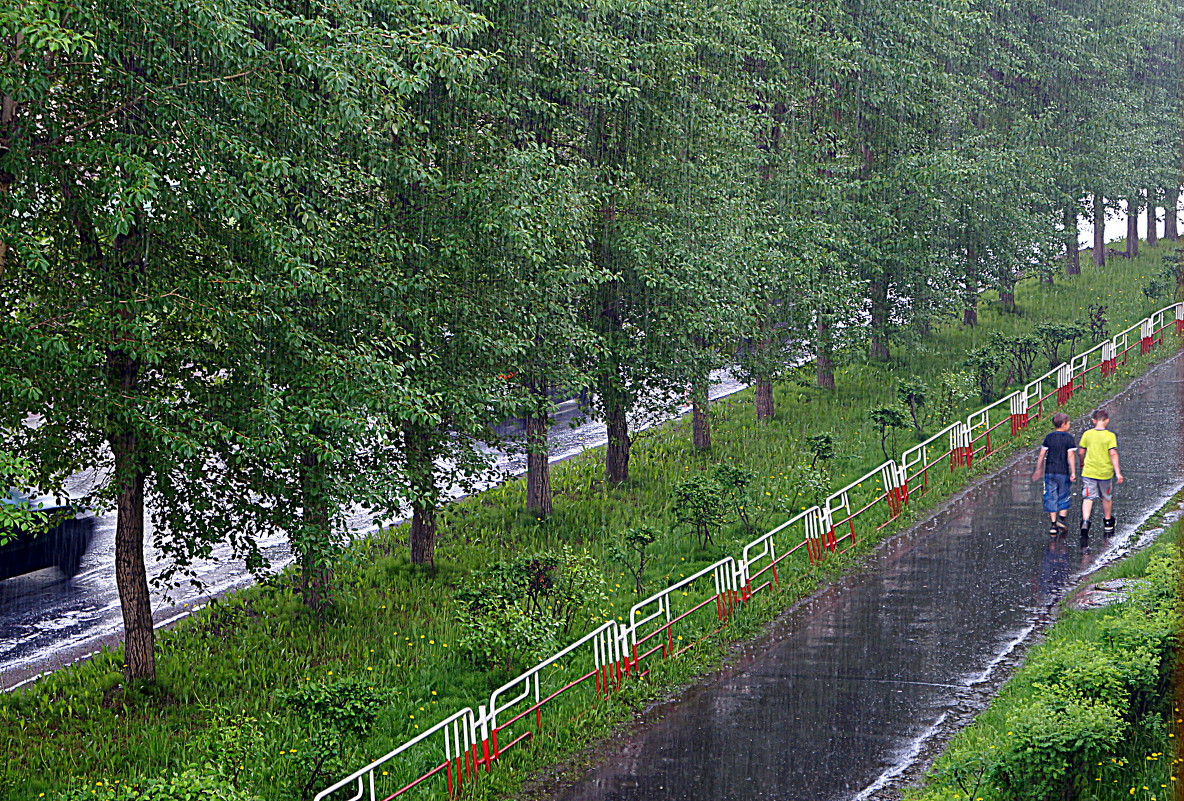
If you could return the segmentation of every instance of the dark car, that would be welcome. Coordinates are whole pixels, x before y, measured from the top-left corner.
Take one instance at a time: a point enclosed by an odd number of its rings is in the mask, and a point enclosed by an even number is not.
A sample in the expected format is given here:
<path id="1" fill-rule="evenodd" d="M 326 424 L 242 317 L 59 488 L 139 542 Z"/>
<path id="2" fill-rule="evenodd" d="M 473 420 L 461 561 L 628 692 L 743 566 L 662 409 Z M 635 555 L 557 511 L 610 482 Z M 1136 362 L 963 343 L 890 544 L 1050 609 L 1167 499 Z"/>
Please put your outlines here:
<path id="1" fill-rule="evenodd" d="M 42 506 L 40 511 L 46 513 L 53 526 L 47 530 L 22 531 L 15 529 L 8 531 L 16 536 L 0 547 L 0 580 L 46 568 L 57 567 L 67 577 L 73 577 L 78 571 L 82 557 L 88 548 L 93 536 L 95 522 L 93 517 L 80 517 L 75 509 L 69 506 Z M 0 502 L 12 502 L 5 498 L 0 498 Z"/>

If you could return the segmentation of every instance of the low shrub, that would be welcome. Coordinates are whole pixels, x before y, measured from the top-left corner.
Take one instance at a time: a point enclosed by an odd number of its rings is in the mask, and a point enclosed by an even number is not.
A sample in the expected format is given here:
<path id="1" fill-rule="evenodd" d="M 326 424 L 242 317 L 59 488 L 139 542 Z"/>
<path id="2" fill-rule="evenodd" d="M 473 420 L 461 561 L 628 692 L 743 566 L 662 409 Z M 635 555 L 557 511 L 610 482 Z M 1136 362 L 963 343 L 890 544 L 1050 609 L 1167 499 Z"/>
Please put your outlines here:
<path id="1" fill-rule="evenodd" d="M 1159 656 L 1145 648 L 1124 652 L 1118 652 L 1104 644 L 1070 640 L 1055 648 L 1045 650 L 1034 655 L 1024 672 L 1035 687 L 1050 687 L 1060 686 L 1071 689 L 1120 710 L 1129 710 L 1132 696 L 1144 686 L 1155 681 L 1160 663 Z"/>
<path id="2" fill-rule="evenodd" d="M 1009 736 L 1006 747 L 1001 749 L 985 776 L 1010 798 L 1043 801 L 1071 799 L 1087 765 L 1108 759 L 1116 752 L 1129 726 L 1118 709 L 1101 700 L 1087 697 L 1078 690 L 1060 685 L 1052 685 L 1036 696 L 1030 704 L 1015 709 L 1007 718 Z"/>
<path id="3" fill-rule="evenodd" d="M 509 671 L 526 666 L 556 649 L 561 640 L 586 631 L 603 616 L 602 608 L 608 604 L 604 575 L 595 558 L 586 551 L 577 553 L 570 546 L 562 545 L 555 548 L 496 563 L 484 570 L 470 575 L 452 596 L 458 608 L 456 619 L 459 626 L 458 652 L 478 667 Z"/>
<path id="4" fill-rule="evenodd" d="M 191 767 L 180 772 L 140 782 L 124 784 L 117 782 L 99 780 L 82 784 L 58 796 L 56 801 L 257 801 L 258 797 L 236 787 L 221 771 L 210 765 Z"/>
<path id="5" fill-rule="evenodd" d="M 714 542 L 713 534 L 725 524 L 725 505 L 723 492 L 719 484 L 709 476 L 691 475 L 677 482 L 672 489 L 672 508 L 676 521 L 694 535 L 700 548 Z"/>
<path id="6" fill-rule="evenodd" d="M 330 777 L 348 772 L 349 766 L 345 760 L 346 746 L 364 739 L 372 730 L 380 712 L 392 699 L 390 692 L 378 689 L 358 679 L 342 679 L 333 681 L 308 683 L 291 691 L 279 694 L 280 698 L 307 726 L 306 742 L 299 748 L 289 750 L 290 757 L 304 777 L 301 795 L 308 796 L 313 788 L 326 783 Z"/>

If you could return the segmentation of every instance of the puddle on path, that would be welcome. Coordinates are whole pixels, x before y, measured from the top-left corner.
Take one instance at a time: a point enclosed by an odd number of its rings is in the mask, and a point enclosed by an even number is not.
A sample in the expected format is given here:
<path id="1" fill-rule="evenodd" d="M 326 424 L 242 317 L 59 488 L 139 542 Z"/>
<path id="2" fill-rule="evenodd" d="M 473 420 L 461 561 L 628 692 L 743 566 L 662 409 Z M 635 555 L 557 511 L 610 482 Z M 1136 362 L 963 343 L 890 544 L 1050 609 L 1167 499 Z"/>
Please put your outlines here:
<path id="1" fill-rule="evenodd" d="M 1124 551 L 1134 529 L 1184 484 L 1184 355 L 1153 370 L 1109 406 L 1127 480 L 1114 494 L 1119 528 L 1110 543 L 1097 538 L 1082 549 L 1075 536 L 1050 538 L 1029 456 L 1016 460 L 956 498 L 927 523 L 888 542 L 858 571 L 779 618 L 761 641 L 707 683 L 690 689 L 677 701 L 654 710 L 648 722 L 626 740 L 601 746 L 613 752 L 576 784 L 555 795 L 561 801 L 721 801 L 868 799 L 899 797 L 891 788 L 913 775 L 945 738 L 987 701 L 999 679 L 1049 617 L 1049 610 L 1077 574 Z M 1077 526 L 1079 499 L 1075 493 L 1071 525 Z"/>

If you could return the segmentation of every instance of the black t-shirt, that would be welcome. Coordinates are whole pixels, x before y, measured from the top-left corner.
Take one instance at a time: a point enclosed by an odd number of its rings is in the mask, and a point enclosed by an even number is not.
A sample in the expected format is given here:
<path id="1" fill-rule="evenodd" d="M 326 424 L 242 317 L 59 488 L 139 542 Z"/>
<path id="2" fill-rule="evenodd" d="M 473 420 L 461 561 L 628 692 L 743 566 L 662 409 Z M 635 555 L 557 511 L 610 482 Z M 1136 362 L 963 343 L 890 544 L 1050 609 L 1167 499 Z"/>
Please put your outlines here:
<path id="1" fill-rule="evenodd" d="M 1067 432 L 1053 431 L 1047 435 L 1042 444 L 1047 450 L 1045 473 L 1069 474 L 1068 451 L 1077 447 L 1073 436 Z"/>

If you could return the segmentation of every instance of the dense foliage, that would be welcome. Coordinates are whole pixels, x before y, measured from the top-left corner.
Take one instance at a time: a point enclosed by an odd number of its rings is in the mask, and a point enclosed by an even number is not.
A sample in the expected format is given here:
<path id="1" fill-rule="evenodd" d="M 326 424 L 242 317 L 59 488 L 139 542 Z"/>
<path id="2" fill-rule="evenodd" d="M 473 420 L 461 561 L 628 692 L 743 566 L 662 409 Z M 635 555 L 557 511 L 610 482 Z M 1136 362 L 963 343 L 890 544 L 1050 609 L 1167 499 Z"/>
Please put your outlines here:
<path id="1" fill-rule="evenodd" d="M 792 363 L 812 354 L 820 387 L 834 387 L 836 364 L 863 345 L 879 360 L 952 314 L 974 325 L 981 291 L 993 288 L 1011 309 L 1017 281 L 1076 271 L 1077 216 L 1121 197 L 1131 209 L 1162 196 L 1173 207 L 1179 187 L 1180 17 L 1168 0 L 997 0 L 636 2 L 510 4 L 493 0 L 232 0 L 218 4 L 84 0 L 66 5 L 39 0 L 0 7 L 0 353 L 0 465 L 19 465 L 20 483 L 52 492 L 83 469 L 106 477 L 83 502 L 117 510 L 116 569 L 125 618 L 128 678 L 153 677 L 154 639 L 144 566 L 145 511 L 175 573 L 227 541 L 252 569 L 264 567 L 256 542 L 266 531 L 285 531 L 300 562 L 304 603 L 325 609 L 344 510 L 361 505 L 389 518 L 410 509 L 412 562 L 434 563 L 438 505 L 446 488 L 471 486 L 487 466 L 479 446 L 508 415 L 527 419 L 531 488 L 526 504 L 541 518 L 553 512 L 542 434 L 554 395 L 586 389 L 608 429 L 607 481 L 629 480 L 630 411 L 666 405 L 690 393 L 696 405 L 695 446 L 711 447 L 705 392 L 711 368 L 733 363 L 755 383 L 758 418 L 773 416 L 773 384 Z M 1025 340 L 1013 376 L 1028 374 L 1042 344 Z M 926 403 L 915 392 L 905 400 L 915 429 Z M 694 531 L 709 541 L 712 525 L 696 517 Z M 878 420 L 885 437 L 904 421 Z"/>

